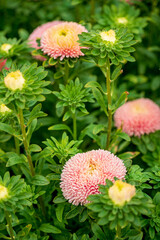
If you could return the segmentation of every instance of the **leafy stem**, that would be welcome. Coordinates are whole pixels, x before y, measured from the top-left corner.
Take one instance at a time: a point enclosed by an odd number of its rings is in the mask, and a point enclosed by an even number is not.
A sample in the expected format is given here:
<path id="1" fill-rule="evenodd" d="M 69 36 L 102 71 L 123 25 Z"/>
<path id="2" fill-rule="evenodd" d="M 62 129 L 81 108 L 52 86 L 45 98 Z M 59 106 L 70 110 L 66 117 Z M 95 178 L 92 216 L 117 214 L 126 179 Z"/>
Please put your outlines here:
<path id="1" fill-rule="evenodd" d="M 19 118 L 22 134 L 24 147 L 25 149 L 28 161 L 31 175 L 33 178 L 35 175 L 35 171 L 32 160 L 31 155 L 29 149 L 29 141 L 28 143 L 26 132 L 24 123 L 23 110 L 19 108 Z M 45 212 L 44 203 L 42 196 L 41 195 L 38 199 L 42 210 L 43 215 L 45 216 Z"/>
<path id="2" fill-rule="evenodd" d="M 70 83 L 69 82 L 69 67 L 67 61 L 65 63 L 65 75 L 64 76 L 66 84 Z"/>
<path id="3" fill-rule="evenodd" d="M 121 228 L 118 224 L 117 227 L 116 234 L 115 239 L 115 240 L 119 240 L 122 239 L 121 236 Z"/>
<path id="4" fill-rule="evenodd" d="M 11 239 L 11 240 L 15 240 L 14 232 L 12 227 L 11 220 L 11 215 L 7 212 L 9 211 L 5 210 L 5 215 L 7 222 L 8 226 Z"/>
<path id="5" fill-rule="evenodd" d="M 24 123 L 23 110 L 19 108 L 19 118 L 22 134 L 24 147 L 25 149 L 28 161 L 31 175 L 32 177 L 35 176 L 35 172 L 31 156 L 29 149 L 29 144 L 27 138 L 25 127 Z"/>
<path id="6" fill-rule="evenodd" d="M 76 115 L 75 112 L 72 116 L 73 120 L 73 139 L 76 140 L 77 140 L 77 124 L 76 119 Z"/>
<path id="7" fill-rule="evenodd" d="M 19 139 L 14 136 L 14 139 L 16 152 L 19 156 L 20 153 L 20 149 L 19 144 Z"/>
<path id="8" fill-rule="evenodd" d="M 108 57 L 107 56 L 107 60 L 106 69 L 107 67 L 106 80 L 107 93 L 108 105 L 108 125 L 107 136 L 107 140 L 106 149 L 108 149 L 110 142 L 111 129 L 112 125 L 112 110 L 110 108 L 111 102 L 112 104 L 111 97 L 111 86 L 110 71 L 110 62 Z"/>

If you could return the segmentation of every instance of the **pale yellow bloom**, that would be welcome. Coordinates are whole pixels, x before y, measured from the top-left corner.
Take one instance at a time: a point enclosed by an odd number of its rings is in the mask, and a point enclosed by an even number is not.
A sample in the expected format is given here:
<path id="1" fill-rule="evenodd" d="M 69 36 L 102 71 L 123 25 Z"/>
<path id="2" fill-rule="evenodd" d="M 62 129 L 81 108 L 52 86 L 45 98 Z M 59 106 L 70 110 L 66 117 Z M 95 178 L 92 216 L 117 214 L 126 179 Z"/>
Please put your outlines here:
<path id="1" fill-rule="evenodd" d="M 22 90 L 25 82 L 25 78 L 24 80 L 22 73 L 18 70 L 17 71 L 9 73 L 4 79 L 5 86 L 9 89 L 14 91 L 15 90 L 20 89 L 18 90 Z"/>
<path id="2" fill-rule="evenodd" d="M 121 17 L 117 19 L 118 23 L 123 24 L 124 24 L 124 25 L 128 23 L 128 21 L 125 17 Z"/>
<path id="3" fill-rule="evenodd" d="M 108 192 L 109 194 L 110 199 L 114 202 L 115 205 L 123 206 L 126 203 L 124 202 L 128 202 L 133 198 L 131 197 L 135 196 L 136 192 L 135 186 L 129 184 L 120 180 L 117 180 L 112 187 L 110 187 Z"/>
<path id="4" fill-rule="evenodd" d="M 7 188 L 1 185 L 0 186 L 0 200 L 8 197 L 8 192 Z"/>
<path id="5" fill-rule="evenodd" d="M 12 47 L 12 45 L 10 44 L 4 43 L 6 44 L 2 44 L 1 49 L 2 50 L 6 52 L 7 54 L 9 51 Z"/>
<path id="6" fill-rule="evenodd" d="M 103 40 L 108 41 L 114 43 L 116 40 L 116 35 L 114 30 L 110 29 L 109 31 L 102 31 L 100 34 L 100 35 L 102 39 Z"/>
<path id="7" fill-rule="evenodd" d="M 11 112 L 11 110 L 4 104 L 0 104 L 0 113 Z"/>

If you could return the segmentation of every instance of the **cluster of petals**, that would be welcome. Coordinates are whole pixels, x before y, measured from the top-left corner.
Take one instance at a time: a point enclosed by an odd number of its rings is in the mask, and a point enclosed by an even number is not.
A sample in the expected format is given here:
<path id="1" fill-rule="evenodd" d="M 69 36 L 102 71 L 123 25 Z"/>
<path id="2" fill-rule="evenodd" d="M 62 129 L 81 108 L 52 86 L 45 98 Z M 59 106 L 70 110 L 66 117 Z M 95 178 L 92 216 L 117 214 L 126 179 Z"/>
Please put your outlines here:
<path id="1" fill-rule="evenodd" d="M 112 187 L 110 187 L 108 193 L 110 198 L 114 203 L 115 205 L 122 206 L 126 203 L 124 202 L 129 202 L 131 200 L 134 195 L 135 197 L 136 191 L 135 186 L 132 185 L 127 183 L 120 180 L 116 180 Z"/>
<path id="2" fill-rule="evenodd" d="M 146 98 L 140 98 L 126 103 L 117 109 L 114 116 L 115 125 L 117 128 L 121 128 L 122 126 L 122 130 L 130 136 L 134 135 L 135 136 L 139 136 L 139 137 L 144 134 L 148 134 L 157 131 L 155 130 L 160 130 L 160 107 L 151 100 Z"/>
<path id="3" fill-rule="evenodd" d="M 29 39 L 28 39 L 31 46 L 32 47 L 37 49 L 41 49 L 40 48 L 38 45 L 36 41 L 37 39 L 41 39 L 43 33 L 49 28 L 58 24 L 62 23 L 62 21 L 50 21 L 52 22 L 48 22 L 38 27 L 30 34 Z M 34 57 L 42 61 L 46 59 L 45 58 L 41 56 L 36 56 Z"/>
<path id="4" fill-rule="evenodd" d="M 47 29 L 42 36 L 41 41 L 41 48 L 44 53 L 55 59 L 56 59 L 60 56 L 60 60 L 62 60 L 66 57 L 67 58 L 76 58 L 84 55 L 81 51 L 82 46 L 81 48 L 77 40 L 79 39 L 77 34 L 81 34 L 83 32 L 87 32 L 86 28 L 83 26 L 74 22 L 61 22 L 63 23 L 54 26 Z"/>
<path id="5" fill-rule="evenodd" d="M 61 181 L 60 185 L 64 196 L 69 202 L 75 205 L 83 204 L 88 203 L 87 197 L 92 194 L 99 194 L 99 184 L 104 185 L 106 184 L 106 178 L 114 182 L 114 177 L 121 179 L 124 179 L 126 173 L 126 169 L 123 163 L 123 161 L 108 151 L 102 150 L 93 150 L 85 153 L 79 153 L 74 156 L 69 160 L 66 163 L 63 169 L 61 176 Z"/>
<path id="6" fill-rule="evenodd" d="M 109 31 L 104 31 L 100 33 L 100 35 L 102 39 L 102 40 L 114 43 L 116 40 L 116 35 L 114 30 L 110 29 Z"/>
<path id="7" fill-rule="evenodd" d="M 18 70 L 13 72 L 8 73 L 8 74 L 4 79 L 4 83 L 7 88 L 14 91 L 18 89 L 21 90 L 22 90 L 23 86 L 24 88 L 25 79 L 23 77 L 22 73 Z"/>
<path id="8" fill-rule="evenodd" d="M 11 110 L 4 104 L 0 104 L 0 113 L 3 114 L 7 112 L 11 112 Z"/>
<path id="9" fill-rule="evenodd" d="M 0 200 L 1 200 L 8 197 L 8 191 L 6 187 L 0 184 Z"/>

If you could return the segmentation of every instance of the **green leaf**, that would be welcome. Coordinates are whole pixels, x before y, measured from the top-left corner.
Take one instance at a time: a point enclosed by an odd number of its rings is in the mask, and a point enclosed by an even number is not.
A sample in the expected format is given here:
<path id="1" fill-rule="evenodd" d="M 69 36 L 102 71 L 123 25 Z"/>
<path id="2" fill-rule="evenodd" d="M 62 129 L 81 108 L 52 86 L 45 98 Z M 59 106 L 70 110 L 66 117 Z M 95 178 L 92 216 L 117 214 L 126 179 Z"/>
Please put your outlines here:
<path id="1" fill-rule="evenodd" d="M 96 88 L 92 88 L 93 94 L 100 106 L 108 117 L 107 109 L 105 104 L 104 99 L 100 91 L 98 91 L 100 90 Z"/>
<path id="2" fill-rule="evenodd" d="M 29 150 L 32 152 L 40 152 L 42 150 L 40 146 L 36 144 L 32 144 L 29 146 Z"/>
<path id="3" fill-rule="evenodd" d="M 14 130 L 13 129 L 9 124 L 1 123 L 0 124 L 0 130 L 8 133 L 12 135 L 14 134 Z"/>
<path id="4" fill-rule="evenodd" d="M 0 233 L 0 238 L 2 239 L 6 239 L 10 240 L 11 238 L 4 235 L 5 234 Z"/>
<path id="5" fill-rule="evenodd" d="M 113 81 L 116 80 L 121 73 L 122 65 L 121 64 L 117 66 L 114 70 L 111 76 L 111 78 Z"/>
<path id="6" fill-rule="evenodd" d="M 127 141 L 131 141 L 131 139 L 126 133 L 122 132 L 118 132 L 117 135 L 118 136 Z"/>
<path id="7" fill-rule="evenodd" d="M 98 62 L 99 67 L 101 67 L 105 65 L 106 63 L 106 58 L 100 58 L 99 57 Z"/>
<path id="8" fill-rule="evenodd" d="M 116 102 L 116 103 L 112 105 L 110 109 L 112 110 L 112 112 L 113 114 L 116 110 L 117 109 L 127 101 L 127 97 L 129 93 L 126 91 L 122 93 L 120 97 Z"/>
<path id="9" fill-rule="evenodd" d="M 70 135 L 73 135 L 72 131 L 69 126 L 68 126 L 64 124 L 55 124 L 57 125 L 50 126 L 48 130 L 66 130 L 72 134 Z"/>
<path id="10" fill-rule="evenodd" d="M 35 175 L 32 179 L 32 184 L 37 185 L 43 186 L 44 185 L 48 185 L 50 183 L 48 179 L 45 177 L 41 175 Z"/>
<path id="11" fill-rule="evenodd" d="M 94 81 L 92 81 L 88 82 L 85 86 L 85 88 L 98 88 L 101 92 L 105 94 L 101 86 L 98 82 Z"/>
<path id="12" fill-rule="evenodd" d="M 100 124 L 96 125 L 93 129 L 93 134 L 98 134 L 99 132 L 104 131 L 105 127 L 105 125 L 103 124 Z"/>
<path id="13" fill-rule="evenodd" d="M 41 225 L 39 229 L 41 231 L 47 233 L 52 233 L 57 234 L 61 233 L 61 230 L 54 226 L 48 223 L 45 223 Z"/>
<path id="14" fill-rule="evenodd" d="M 66 215 L 66 219 L 70 219 L 73 218 L 79 214 L 79 208 L 76 206 L 74 206 Z"/>
<path id="15" fill-rule="evenodd" d="M 53 174 L 51 173 L 47 175 L 47 178 L 50 180 L 56 180 L 60 181 L 60 175 L 58 174 Z"/>
<path id="16" fill-rule="evenodd" d="M 54 79 L 58 79 L 62 77 L 63 77 L 63 73 L 59 71 L 60 72 L 56 72 L 54 75 Z"/>
<path id="17" fill-rule="evenodd" d="M 49 64 L 49 65 L 53 66 L 57 64 L 57 59 L 51 58 L 50 58 L 48 62 Z"/>
<path id="18" fill-rule="evenodd" d="M 97 238 L 102 240 L 106 240 L 106 236 L 99 225 L 93 222 L 92 221 L 91 226 L 92 231 Z"/>
<path id="19" fill-rule="evenodd" d="M 135 58 L 133 56 L 129 56 L 124 58 L 126 59 L 126 60 L 131 62 L 135 62 Z"/>
<path id="20" fill-rule="evenodd" d="M 42 107 L 42 106 L 41 102 L 40 104 L 36 105 L 32 110 L 30 114 L 30 115 L 27 125 L 28 126 L 35 118 L 47 116 L 47 114 L 43 113 L 45 112 L 40 111 Z"/>
<path id="21" fill-rule="evenodd" d="M 8 167 L 18 164 L 27 162 L 26 161 L 25 157 L 22 153 L 20 156 L 17 154 L 13 152 L 9 152 L 5 155 L 10 159 L 7 161 L 6 167 Z"/>
<path id="22" fill-rule="evenodd" d="M 64 115 L 62 120 L 65 121 L 71 116 L 70 112 L 68 110 Z"/>
<path id="23" fill-rule="evenodd" d="M 56 209 L 56 216 L 59 222 L 62 222 L 63 218 L 63 213 L 65 205 L 66 204 L 59 204 Z"/>

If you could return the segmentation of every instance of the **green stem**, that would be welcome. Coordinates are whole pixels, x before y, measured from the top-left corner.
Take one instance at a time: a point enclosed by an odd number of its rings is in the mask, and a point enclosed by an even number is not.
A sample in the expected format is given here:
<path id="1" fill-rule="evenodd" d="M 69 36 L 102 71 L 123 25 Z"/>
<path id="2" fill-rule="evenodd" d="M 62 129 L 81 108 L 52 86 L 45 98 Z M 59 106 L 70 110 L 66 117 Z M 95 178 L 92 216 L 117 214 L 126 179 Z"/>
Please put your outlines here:
<path id="1" fill-rule="evenodd" d="M 27 138 L 25 127 L 24 123 L 23 110 L 19 108 L 19 119 L 21 127 L 22 134 L 24 147 L 25 149 L 28 161 L 31 175 L 32 177 L 35 176 L 35 172 L 31 156 L 29 149 L 29 144 Z M 42 211 L 42 212 L 45 217 L 45 211 L 44 202 L 42 196 L 41 196 L 37 199 L 39 199 L 39 201 Z"/>
<path id="2" fill-rule="evenodd" d="M 68 79 L 69 81 L 69 67 L 67 62 L 65 62 L 65 76 L 64 76 L 66 84 L 70 83 L 69 82 Z"/>
<path id="3" fill-rule="evenodd" d="M 8 211 L 5 210 L 5 215 L 7 222 L 10 234 L 11 240 L 15 240 L 14 232 L 12 227 L 11 220 L 11 216 L 8 212 Z"/>
<path id="4" fill-rule="evenodd" d="M 19 141 L 19 139 L 17 139 L 14 135 L 14 139 L 16 152 L 19 156 L 20 152 Z"/>
<path id="5" fill-rule="evenodd" d="M 31 156 L 29 149 L 29 144 L 27 140 L 27 137 L 24 123 L 23 110 L 19 108 L 19 118 L 22 134 L 24 147 L 25 149 L 28 161 L 31 175 L 32 177 L 35 176 L 35 172 Z"/>
<path id="6" fill-rule="evenodd" d="M 76 115 L 74 112 L 73 117 L 73 139 L 76 140 L 77 140 L 77 124 L 76 119 Z"/>
<path id="7" fill-rule="evenodd" d="M 110 109 L 109 104 L 110 106 L 112 102 L 111 99 L 111 88 L 110 84 L 111 86 L 110 73 L 110 62 L 108 57 L 107 60 L 107 68 L 106 83 L 107 90 L 108 106 L 108 125 L 107 136 L 107 140 L 106 149 L 108 149 L 110 142 L 111 129 L 112 125 L 112 111 Z"/>
<path id="8" fill-rule="evenodd" d="M 121 239 L 121 227 L 118 225 L 117 224 L 117 229 L 116 233 L 115 240 L 117 240 Z"/>

